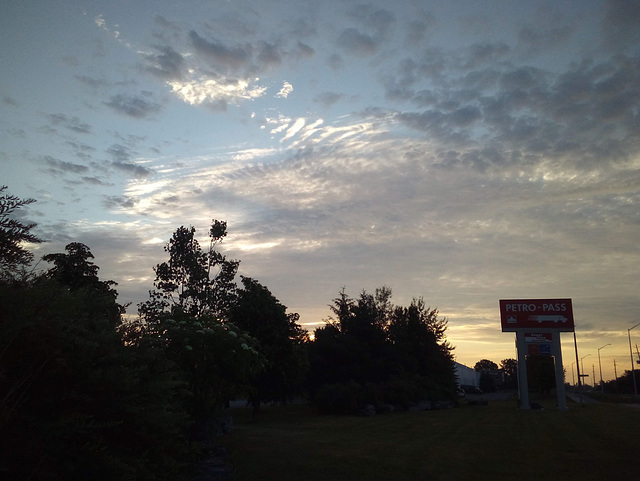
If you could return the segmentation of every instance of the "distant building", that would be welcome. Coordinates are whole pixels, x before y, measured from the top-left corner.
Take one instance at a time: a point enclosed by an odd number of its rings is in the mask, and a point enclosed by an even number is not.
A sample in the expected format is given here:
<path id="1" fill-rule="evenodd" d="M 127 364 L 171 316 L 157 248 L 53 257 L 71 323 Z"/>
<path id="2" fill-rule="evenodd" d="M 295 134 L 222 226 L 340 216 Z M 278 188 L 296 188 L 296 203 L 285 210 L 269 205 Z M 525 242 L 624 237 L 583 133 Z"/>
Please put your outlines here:
<path id="1" fill-rule="evenodd" d="M 455 370 L 458 382 L 458 385 L 469 385 L 477 387 L 479 386 L 479 373 L 472 368 L 462 364 L 455 362 Z"/>

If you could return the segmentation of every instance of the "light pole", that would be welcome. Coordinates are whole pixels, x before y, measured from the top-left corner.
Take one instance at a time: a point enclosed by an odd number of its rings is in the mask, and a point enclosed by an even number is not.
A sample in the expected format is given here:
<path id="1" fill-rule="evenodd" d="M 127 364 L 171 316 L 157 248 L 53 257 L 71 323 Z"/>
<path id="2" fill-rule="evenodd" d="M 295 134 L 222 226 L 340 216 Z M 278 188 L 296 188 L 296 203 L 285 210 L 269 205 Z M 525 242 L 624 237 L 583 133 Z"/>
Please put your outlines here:
<path id="1" fill-rule="evenodd" d="M 571 366 L 572 374 L 572 385 L 575 386 L 575 382 L 574 371 L 573 367 L 575 363 L 576 362 L 572 362 Z"/>
<path id="2" fill-rule="evenodd" d="M 636 327 L 640 325 L 640 323 L 638 323 L 632 327 L 628 329 L 628 334 L 630 351 L 631 365 L 632 371 L 631 369 L 632 380 L 633 378 L 634 394 L 636 398 L 638 396 L 637 387 L 635 376 L 635 372 L 634 365 L 632 348 L 630 335 L 630 331 Z"/>
<path id="3" fill-rule="evenodd" d="M 600 382 L 602 393 L 604 393 L 604 387 L 603 382 L 601 365 L 600 350 L 605 347 L 610 345 L 612 344 L 608 343 L 598 349 L 598 358 L 599 364 L 600 378 Z"/>
<path id="4" fill-rule="evenodd" d="M 581 358 L 580 359 L 580 369 L 583 374 L 581 375 L 588 378 L 588 374 L 584 374 L 583 362 L 582 362 L 584 358 L 585 358 L 591 355 L 589 353 Z M 584 383 L 583 384 L 584 386 Z"/>

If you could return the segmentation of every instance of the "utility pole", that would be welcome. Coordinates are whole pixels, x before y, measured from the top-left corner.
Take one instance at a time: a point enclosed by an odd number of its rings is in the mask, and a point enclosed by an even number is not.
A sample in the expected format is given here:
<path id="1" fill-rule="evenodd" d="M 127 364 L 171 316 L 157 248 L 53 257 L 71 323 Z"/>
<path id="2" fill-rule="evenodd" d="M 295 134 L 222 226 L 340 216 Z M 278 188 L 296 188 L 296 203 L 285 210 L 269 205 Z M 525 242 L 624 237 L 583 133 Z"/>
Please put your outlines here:
<path id="1" fill-rule="evenodd" d="M 634 392 L 634 397 L 636 398 L 638 397 L 638 393 L 636 380 L 635 375 L 634 361 L 633 357 L 631 341 L 630 332 L 636 327 L 640 325 L 640 323 L 638 323 L 632 327 L 628 329 L 629 346 L 630 350 L 631 366 L 631 373 L 633 382 Z"/>
<path id="2" fill-rule="evenodd" d="M 618 393 L 619 392 L 618 385 L 617 365 L 616 362 L 615 357 L 614 359 L 614 371 L 616 387 L 616 393 Z"/>
<path id="3" fill-rule="evenodd" d="M 603 346 L 599 348 L 598 349 L 598 356 L 600 375 L 600 382 L 602 393 L 604 393 L 604 388 L 602 372 L 601 364 L 600 351 L 602 349 L 607 346 L 609 346 L 612 344 L 608 343 Z M 594 382 L 595 384 L 595 379 Z"/>
<path id="4" fill-rule="evenodd" d="M 595 366 L 596 365 L 592 364 L 592 369 L 593 381 L 593 385 L 594 389 L 596 388 L 595 373 Z"/>

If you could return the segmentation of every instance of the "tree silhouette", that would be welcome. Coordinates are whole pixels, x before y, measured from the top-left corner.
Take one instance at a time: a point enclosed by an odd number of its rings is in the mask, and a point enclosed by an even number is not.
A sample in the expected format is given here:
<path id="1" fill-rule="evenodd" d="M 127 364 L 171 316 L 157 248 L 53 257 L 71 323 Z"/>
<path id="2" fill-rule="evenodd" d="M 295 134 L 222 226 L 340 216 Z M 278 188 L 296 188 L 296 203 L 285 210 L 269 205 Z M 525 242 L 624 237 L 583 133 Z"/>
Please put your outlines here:
<path id="1" fill-rule="evenodd" d="M 4 193 L 8 186 L 0 186 L 0 221 L 0 274 L 7 277 L 14 270 L 20 266 L 28 265 L 33 260 L 33 254 L 26 249 L 23 245 L 25 243 L 41 243 L 43 241 L 30 232 L 37 224 L 33 223 L 25 224 L 14 217 L 17 210 L 27 205 L 34 203 L 35 199 L 21 199 L 15 196 Z"/>
<path id="2" fill-rule="evenodd" d="M 0 479 L 180 479 L 181 457 L 186 451 L 186 443 L 181 432 L 186 426 L 186 412 L 178 401 L 185 398 L 183 389 L 161 351 L 143 346 L 124 345 L 117 329 L 122 308 L 117 302 L 117 293 L 110 287 L 115 283 L 99 280 L 90 249 L 82 244 L 69 244 L 67 253 L 46 256 L 56 265 L 49 271 L 17 284 L 0 282 L 0 430 Z"/>
<path id="3" fill-rule="evenodd" d="M 455 387 L 455 372 L 451 346 L 446 339 L 447 320 L 439 317 L 438 310 L 427 308 L 422 298 L 414 299 L 409 307 L 395 306 L 391 303 L 391 289 L 385 287 L 377 289 L 373 295 L 363 291 L 358 299 L 351 299 L 343 289 L 330 307 L 336 318 L 329 320 L 323 327 L 316 329 L 314 339 L 309 346 L 311 370 L 309 386 L 313 396 L 323 409 L 336 412 L 351 412 L 361 404 L 397 403 L 405 406 L 412 402 L 430 399 L 450 399 L 454 397 Z"/>
<path id="4" fill-rule="evenodd" d="M 203 251 L 195 235 L 196 231 L 194 227 L 179 227 L 174 233 L 165 248 L 170 260 L 159 264 L 154 269 L 156 273 L 155 285 L 156 289 L 150 292 L 150 300 L 140 305 L 139 310 L 149 323 L 162 312 L 172 312 L 177 309 L 186 314 L 197 317 L 207 311 L 211 316 L 223 319 L 235 300 L 235 287 L 234 278 L 240 261 L 229 260 L 214 248 L 227 236 L 226 222 L 213 219 L 209 233 L 210 239 L 208 251 Z"/>
<path id="5" fill-rule="evenodd" d="M 302 345 L 308 336 L 298 323 L 299 317 L 297 313 L 286 313 L 287 308 L 264 286 L 254 279 L 242 276 L 243 288 L 238 291 L 237 301 L 229 314 L 232 322 L 255 338 L 259 343 L 261 352 L 265 357 L 265 366 L 252 383 L 253 389 L 250 399 L 255 409 L 259 408 L 260 403 L 273 401 L 282 402 L 290 401 L 296 394 L 300 394 L 307 371 L 307 358 Z"/>
<path id="6" fill-rule="evenodd" d="M 139 320 L 127 327 L 127 337 L 133 344 L 153 340 L 179 368 L 191 394 L 189 410 L 195 425 L 202 425 L 215 416 L 227 400 L 245 387 L 262 367 L 263 358 L 257 349 L 257 341 L 229 321 L 229 311 L 236 301 L 236 287 L 234 278 L 239 262 L 229 260 L 214 249 L 226 235 L 226 222 L 213 220 L 209 233 L 210 239 L 208 251 L 203 251 L 195 236 L 195 228 L 180 226 L 174 233 L 165 248 L 170 260 L 156 265 L 155 289 L 150 292 L 150 299 L 139 305 Z"/>
<path id="7" fill-rule="evenodd" d="M 494 362 L 490 360 L 486 359 L 483 359 L 475 363 L 474 369 L 476 372 L 487 371 L 497 370 L 498 369 L 498 365 Z"/>

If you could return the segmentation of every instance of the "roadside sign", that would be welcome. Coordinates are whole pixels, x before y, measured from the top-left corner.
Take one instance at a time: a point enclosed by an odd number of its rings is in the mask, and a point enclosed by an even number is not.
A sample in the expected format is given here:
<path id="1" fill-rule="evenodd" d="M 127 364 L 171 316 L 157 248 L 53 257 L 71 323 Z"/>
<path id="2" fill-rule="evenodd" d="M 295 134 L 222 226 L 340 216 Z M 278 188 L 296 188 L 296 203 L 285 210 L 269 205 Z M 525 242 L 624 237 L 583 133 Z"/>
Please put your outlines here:
<path id="1" fill-rule="evenodd" d="M 538 329 L 551 330 L 565 332 L 574 332 L 574 320 L 571 299 L 517 299 L 513 300 L 499 300 L 500 306 L 502 332 L 515 332 L 525 329 Z"/>
<path id="2" fill-rule="evenodd" d="M 530 356 L 551 356 L 551 344 L 537 343 L 528 343 L 527 346 L 527 354 Z"/>
<path id="3" fill-rule="evenodd" d="M 562 357 L 561 332 L 575 332 L 572 305 L 571 299 L 503 299 L 499 301 L 502 332 L 516 332 L 516 342 L 518 361 L 518 384 L 520 409 L 530 409 L 527 366 L 527 356 L 551 356 L 554 368 L 558 410 L 567 410 Z"/>
<path id="4" fill-rule="evenodd" d="M 530 332 L 524 334 L 525 338 L 525 342 L 530 343 L 552 343 L 552 333 L 528 333 Z"/>

